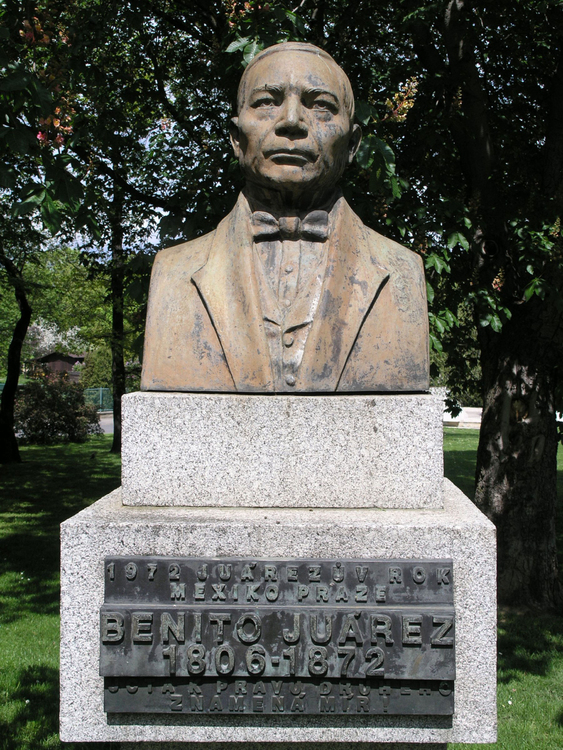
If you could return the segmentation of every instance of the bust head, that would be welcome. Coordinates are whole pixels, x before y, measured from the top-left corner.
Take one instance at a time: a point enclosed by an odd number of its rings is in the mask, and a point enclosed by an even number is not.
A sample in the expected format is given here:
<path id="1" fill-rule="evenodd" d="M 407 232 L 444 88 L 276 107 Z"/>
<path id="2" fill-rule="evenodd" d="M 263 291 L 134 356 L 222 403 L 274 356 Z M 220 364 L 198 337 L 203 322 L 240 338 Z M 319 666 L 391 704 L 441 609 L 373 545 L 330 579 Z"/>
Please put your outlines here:
<path id="1" fill-rule="evenodd" d="M 307 209 L 321 204 L 332 193 L 346 166 L 352 161 L 361 140 L 361 129 L 353 124 L 354 104 L 352 89 L 347 76 L 328 53 L 313 45 L 293 42 L 276 45 L 259 53 L 247 67 L 241 79 L 238 95 L 238 116 L 232 119 L 231 140 L 247 182 L 248 190 L 274 208 Z"/>

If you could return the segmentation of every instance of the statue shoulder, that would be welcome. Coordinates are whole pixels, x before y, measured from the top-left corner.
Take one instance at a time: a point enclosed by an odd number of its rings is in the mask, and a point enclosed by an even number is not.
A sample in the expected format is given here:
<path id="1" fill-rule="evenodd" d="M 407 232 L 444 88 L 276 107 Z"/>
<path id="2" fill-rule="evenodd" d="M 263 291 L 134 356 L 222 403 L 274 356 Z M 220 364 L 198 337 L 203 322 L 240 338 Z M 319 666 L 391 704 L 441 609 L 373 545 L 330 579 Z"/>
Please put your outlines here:
<path id="1" fill-rule="evenodd" d="M 389 270 L 399 274 L 417 278 L 424 279 L 424 266 L 422 257 L 413 251 L 365 226 L 367 240 L 373 256 L 384 266 Z"/>
<path id="2" fill-rule="evenodd" d="M 206 262 L 215 234 L 216 230 L 195 239 L 163 249 L 158 252 L 155 258 L 153 270 L 153 274 L 163 274 L 167 275 L 172 274 L 192 274 Z"/>

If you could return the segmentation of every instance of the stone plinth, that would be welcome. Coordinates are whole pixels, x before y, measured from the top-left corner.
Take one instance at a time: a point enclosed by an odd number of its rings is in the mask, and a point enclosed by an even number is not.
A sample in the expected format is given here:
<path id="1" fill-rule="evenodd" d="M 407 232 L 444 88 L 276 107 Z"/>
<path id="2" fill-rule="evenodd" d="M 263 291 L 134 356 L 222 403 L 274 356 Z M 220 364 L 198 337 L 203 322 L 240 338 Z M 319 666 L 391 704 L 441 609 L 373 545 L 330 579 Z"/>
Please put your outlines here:
<path id="1" fill-rule="evenodd" d="M 394 749 L 410 747 L 409 743 L 425 743 L 436 750 L 449 742 L 484 743 L 496 740 L 495 528 L 458 489 L 445 481 L 444 509 L 397 509 L 183 508 L 123 507 L 119 490 L 62 524 L 61 737 L 63 741 L 143 742 L 143 748 L 173 748 L 180 743 L 220 743 L 215 747 L 227 747 L 229 743 L 279 743 L 280 748 L 293 743 L 370 743 L 369 750 L 379 747 L 378 743 L 397 743 Z M 104 557 L 111 555 L 136 555 L 280 558 L 452 558 L 454 567 L 456 620 L 455 716 L 267 715 L 105 715 L 103 708 L 103 679 L 99 675 L 99 610 L 104 598 Z M 370 412 L 364 400 L 361 410 Z M 418 457 L 421 471 L 425 459 Z"/>
<path id="2" fill-rule="evenodd" d="M 131 393 L 123 398 L 122 492 L 124 505 L 176 506 L 378 508 L 442 508 L 442 425 L 443 399 L 429 394 L 397 395 L 390 394 L 321 396 L 161 393 Z"/>

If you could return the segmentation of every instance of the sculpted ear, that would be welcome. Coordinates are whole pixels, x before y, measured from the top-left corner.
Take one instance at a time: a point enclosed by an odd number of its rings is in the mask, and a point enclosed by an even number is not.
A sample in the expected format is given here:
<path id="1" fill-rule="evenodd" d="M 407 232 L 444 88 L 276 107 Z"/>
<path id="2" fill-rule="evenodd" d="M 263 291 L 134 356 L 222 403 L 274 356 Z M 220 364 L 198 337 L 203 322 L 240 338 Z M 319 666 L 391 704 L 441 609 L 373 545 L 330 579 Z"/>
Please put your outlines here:
<path id="1" fill-rule="evenodd" d="M 353 126 L 348 147 L 349 152 L 348 157 L 348 163 L 351 163 L 360 145 L 362 137 L 362 133 L 361 128 L 357 123 Z"/>
<path id="2" fill-rule="evenodd" d="M 230 124 L 230 139 L 236 159 L 240 159 L 241 152 L 240 143 L 240 133 L 238 125 L 238 117 L 232 117 Z"/>

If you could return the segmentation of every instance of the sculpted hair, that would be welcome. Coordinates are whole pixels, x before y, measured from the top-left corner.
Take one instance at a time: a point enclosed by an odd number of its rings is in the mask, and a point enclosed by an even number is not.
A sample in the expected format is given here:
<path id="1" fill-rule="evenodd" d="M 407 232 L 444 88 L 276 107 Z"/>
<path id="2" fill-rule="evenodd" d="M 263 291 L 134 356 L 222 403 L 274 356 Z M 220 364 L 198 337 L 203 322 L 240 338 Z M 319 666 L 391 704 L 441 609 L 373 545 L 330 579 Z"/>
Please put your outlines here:
<path id="1" fill-rule="evenodd" d="M 344 93 L 343 102 L 345 108 L 348 113 L 351 122 L 353 122 L 355 109 L 354 96 L 350 82 L 345 72 L 327 52 L 316 46 L 308 43 L 296 42 L 285 42 L 267 48 L 256 55 L 246 68 L 241 77 L 238 89 L 237 98 L 237 108 L 239 112 L 243 106 L 246 94 L 246 84 L 248 73 L 259 61 L 272 54 L 284 52 L 296 52 L 314 54 L 331 63 L 337 69 Z"/>

